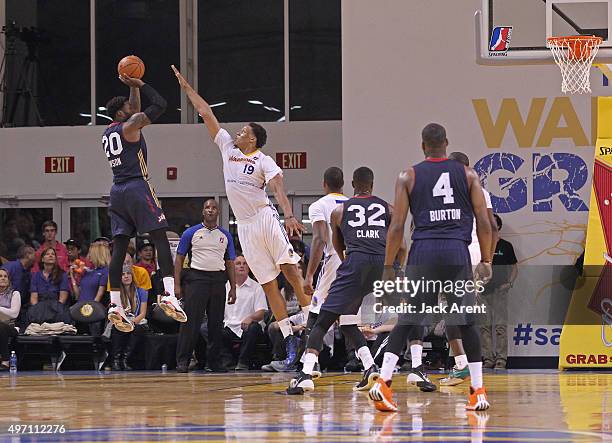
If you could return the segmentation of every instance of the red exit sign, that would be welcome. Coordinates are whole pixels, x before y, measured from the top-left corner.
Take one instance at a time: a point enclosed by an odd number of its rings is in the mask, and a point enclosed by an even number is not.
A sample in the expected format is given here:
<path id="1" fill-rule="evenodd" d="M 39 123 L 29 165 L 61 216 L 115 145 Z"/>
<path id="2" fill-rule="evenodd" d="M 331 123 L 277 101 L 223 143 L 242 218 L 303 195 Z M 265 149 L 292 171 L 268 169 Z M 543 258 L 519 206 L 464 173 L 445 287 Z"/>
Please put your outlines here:
<path id="1" fill-rule="evenodd" d="M 74 156 L 62 156 L 60 157 L 45 157 L 45 173 L 75 173 L 75 160 Z"/>
<path id="2" fill-rule="evenodd" d="M 276 155 L 276 163 L 283 169 L 307 169 L 307 152 L 277 152 Z"/>

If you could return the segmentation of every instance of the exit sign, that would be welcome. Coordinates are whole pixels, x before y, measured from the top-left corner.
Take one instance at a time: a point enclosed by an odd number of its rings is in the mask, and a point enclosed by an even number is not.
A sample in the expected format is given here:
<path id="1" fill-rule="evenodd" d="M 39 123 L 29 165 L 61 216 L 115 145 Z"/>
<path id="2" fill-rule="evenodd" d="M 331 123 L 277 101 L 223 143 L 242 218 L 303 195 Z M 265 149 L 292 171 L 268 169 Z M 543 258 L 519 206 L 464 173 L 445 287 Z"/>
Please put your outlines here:
<path id="1" fill-rule="evenodd" d="M 276 155 L 276 163 L 283 169 L 307 169 L 307 152 L 277 152 Z"/>
<path id="2" fill-rule="evenodd" d="M 75 173 L 75 160 L 74 156 L 62 156 L 60 157 L 45 157 L 45 173 Z"/>

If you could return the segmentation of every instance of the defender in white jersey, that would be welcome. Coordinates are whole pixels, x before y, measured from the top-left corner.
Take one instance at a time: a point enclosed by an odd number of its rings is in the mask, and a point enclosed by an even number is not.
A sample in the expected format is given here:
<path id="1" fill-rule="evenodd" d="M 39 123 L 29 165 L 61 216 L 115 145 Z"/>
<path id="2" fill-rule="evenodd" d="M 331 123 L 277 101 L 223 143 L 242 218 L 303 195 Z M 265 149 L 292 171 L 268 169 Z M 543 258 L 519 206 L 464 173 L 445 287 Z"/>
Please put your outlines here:
<path id="1" fill-rule="evenodd" d="M 469 375 L 468 362 L 459 330 L 456 326 L 447 326 L 446 333 L 450 349 L 450 355 L 454 356 L 455 364 L 448 376 L 440 380 L 441 386 L 453 386 L 462 383 Z M 498 234 L 497 225 L 493 213 L 490 195 L 483 187 L 482 189 L 485 199 L 488 216 L 492 231 L 492 247 L 491 256 L 493 256 L 498 239 Z M 470 255 L 472 266 L 478 265 L 481 260 L 481 255 L 480 246 L 476 230 L 476 222 L 474 218 L 473 230 L 471 236 L 471 242 L 468 248 Z M 459 152 L 453 152 L 448 157 L 469 167 L 469 159 L 466 154 Z"/>
<path id="2" fill-rule="evenodd" d="M 227 196 L 236 217 L 238 226 L 238 234 L 242 251 L 254 275 L 263 288 L 272 311 L 287 342 L 287 365 L 296 359 L 298 341 L 293 335 L 284 300 L 277 285 L 276 278 L 281 271 L 293 288 L 301 306 L 307 308 L 310 304 L 310 297 L 304 293 L 302 276 L 296 264 L 301 259 L 291 246 L 288 235 L 300 235 L 304 229 L 302 225 L 293 214 L 291 206 L 284 190 L 283 174 L 272 158 L 264 154 L 260 149 L 265 145 L 267 138 L 265 129 L 256 123 L 248 123 L 233 139 L 227 131 L 221 127 L 208 103 L 191 87 L 174 66 L 171 66 L 180 85 L 203 120 L 212 138 L 219 148 L 223 159 L 223 170 Z M 265 191 L 266 186 L 270 188 L 283 211 L 285 220 L 285 228 L 281 224 L 279 215 L 270 202 Z"/>

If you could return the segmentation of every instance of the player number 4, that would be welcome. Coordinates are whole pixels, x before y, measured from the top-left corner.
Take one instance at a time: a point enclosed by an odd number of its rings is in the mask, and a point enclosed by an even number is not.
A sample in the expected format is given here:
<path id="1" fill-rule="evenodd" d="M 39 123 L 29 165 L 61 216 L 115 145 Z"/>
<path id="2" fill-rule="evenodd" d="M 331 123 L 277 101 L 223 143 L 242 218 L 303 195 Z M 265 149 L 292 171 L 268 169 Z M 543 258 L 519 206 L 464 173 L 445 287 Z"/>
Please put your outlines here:
<path id="1" fill-rule="evenodd" d="M 444 197 L 443 202 L 445 204 L 450 204 L 454 203 L 453 190 L 450 183 L 450 176 L 448 172 L 443 172 L 440 176 L 433 189 L 433 197 Z"/>

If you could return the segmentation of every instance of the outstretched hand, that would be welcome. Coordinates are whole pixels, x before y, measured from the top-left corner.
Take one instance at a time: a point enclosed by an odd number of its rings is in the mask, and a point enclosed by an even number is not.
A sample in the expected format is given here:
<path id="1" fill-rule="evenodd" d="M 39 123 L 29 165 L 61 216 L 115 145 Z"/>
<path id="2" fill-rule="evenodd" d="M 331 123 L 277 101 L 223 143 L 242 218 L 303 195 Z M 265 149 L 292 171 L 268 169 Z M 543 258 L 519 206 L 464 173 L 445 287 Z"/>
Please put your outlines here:
<path id="1" fill-rule="evenodd" d="M 303 225 L 294 217 L 289 217 L 291 218 L 286 218 L 284 222 L 286 231 L 290 237 L 295 236 L 301 236 L 305 229 Z"/>
<path id="2" fill-rule="evenodd" d="M 140 88 L 144 86 L 144 82 L 141 80 L 136 78 L 132 78 L 127 76 L 123 74 L 120 74 L 119 77 L 120 81 L 126 85 L 130 87 L 133 87 Z"/>
<path id="3" fill-rule="evenodd" d="M 190 87 L 189 83 L 187 81 L 178 70 L 175 66 L 176 65 L 171 65 L 171 67 L 174 73 L 181 88 L 186 89 Z"/>

